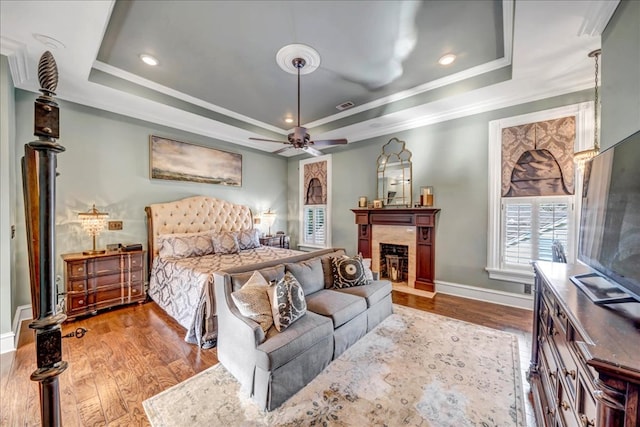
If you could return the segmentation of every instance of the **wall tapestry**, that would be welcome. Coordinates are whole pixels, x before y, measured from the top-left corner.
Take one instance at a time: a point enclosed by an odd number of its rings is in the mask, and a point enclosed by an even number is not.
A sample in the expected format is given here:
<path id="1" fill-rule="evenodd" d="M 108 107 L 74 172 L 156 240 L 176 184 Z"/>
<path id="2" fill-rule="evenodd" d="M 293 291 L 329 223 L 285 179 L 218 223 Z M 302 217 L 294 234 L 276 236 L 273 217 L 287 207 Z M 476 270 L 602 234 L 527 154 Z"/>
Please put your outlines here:
<path id="1" fill-rule="evenodd" d="M 502 129 L 502 172 L 501 193 L 503 197 L 543 196 L 560 195 L 573 195 L 575 190 L 573 155 L 576 131 L 575 124 L 575 116 L 556 119 L 510 127 Z"/>
<path id="2" fill-rule="evenodd" d="M 305 205 L 323 205 L 327 203 L 327 161 L 317 161 L 319 162 L 308 163 L 304 165 L 304 173 Z"/>
<path id="3" fill-rule="evenodd" d="M 150 175 L 152 179 L 176 180 L 232 186 L 242 186 L 242 156 L 238 154 L 151 135 L 150 140 Z"/>

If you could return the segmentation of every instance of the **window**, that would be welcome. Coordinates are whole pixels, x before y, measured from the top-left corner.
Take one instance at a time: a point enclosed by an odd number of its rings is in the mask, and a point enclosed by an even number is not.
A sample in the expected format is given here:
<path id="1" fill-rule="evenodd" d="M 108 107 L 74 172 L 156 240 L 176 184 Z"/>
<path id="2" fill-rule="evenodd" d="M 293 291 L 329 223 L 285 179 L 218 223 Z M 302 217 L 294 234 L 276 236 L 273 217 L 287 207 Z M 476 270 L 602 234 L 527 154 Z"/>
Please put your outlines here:
<path id="1" fill-rule="evenodd" d="M 326 242 L 326 232 L 325 227 L 326 209 L 326 205 L 316 205 L 314 206 L 305 206 L 304 211 L 304 235 L 303 240 L 305 244 L 321 246 L 324 246 Z"/>
<path id="2" fill-rule="evenodd" d="M 311 249 L 331 247 L 331 224 L 330 220 L 331 204 L 331 155 L 325 155 L 300 161 L 300 245 L 301 249 L 307 248 Z"/>
<path id="3" fill-rule="evenodd" d="M 575 196 L 581 194 L 582 184 L 579 173 L 575 177 L 573 195 L 561 195 L 513 197 L 506 196 L 510 191 L 506 187 L 510 185 L 526 191 L 530 188 L 517 173 L 503 170 L 503 132 L 508 133 L 510 127 L 519 127 L 523 134 L 514 137 L 525 139 L 531 143 L 529 154 L 514 150 L 507 154 L 512 156 L 506 160 L 518 165 L 517 170 L 526 172 L 528 168 L 537 166 L 535 162 L 548 154 L 547 150 L 557 158 L 554 146 L 536 145 L 535 141 L 553 134 L 549 132 L 536 132 L 534 127 L 526 127 L 544 121 L 550 121 L 570 116 L 575 117 L 575 133 L 574 152 L 590 147 L 593 142 L 593 102 L 587 102 L 489 122 L 489 215 L 487 268 L 490 278 L 525 284 L 533 284 L 534 274 L 530 263 L 534 260 L 552 260 L 554 241 L 558 241 L 564 248 L 568 262 L 574 262 L 577 243 L 577 227 L 581 199 Z M 530 165 L 524 162 L 534 160 Z M 555 183 L 556 188 L 561 184 Z"/>
<path id="4" fill-rule="evenodd" d="M 574 227 L 574 209 L 572 197 L 532 197 L 530 198 L 502 198 L 502 215 L 503 223 L 501 229 L 502 267 L 513 269 L 524 269 L 529 270 L 531 260 L 542 260 L 553 261 L 552 247 L 554 242 L 559 242 L 571 258 L 573 253 L 573 240 L 572 236 Z"/>

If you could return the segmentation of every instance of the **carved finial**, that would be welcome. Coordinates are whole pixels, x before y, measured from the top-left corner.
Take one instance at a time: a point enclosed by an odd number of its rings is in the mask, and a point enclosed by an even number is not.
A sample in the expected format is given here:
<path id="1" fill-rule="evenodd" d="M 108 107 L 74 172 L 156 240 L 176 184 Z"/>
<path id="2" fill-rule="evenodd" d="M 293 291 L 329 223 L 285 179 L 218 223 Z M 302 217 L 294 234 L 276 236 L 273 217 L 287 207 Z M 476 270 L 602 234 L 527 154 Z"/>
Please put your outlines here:
<path id="1" fill-rule="evenodd" d="M 40 91 L 45 95 L 55 95 L 55 91 L 58 83 L 58 72 L 56 63 L 54 58 L 50 51 L 46 51 L 40 58 L 38 66 L 38 76 L 41 87 Z"/>

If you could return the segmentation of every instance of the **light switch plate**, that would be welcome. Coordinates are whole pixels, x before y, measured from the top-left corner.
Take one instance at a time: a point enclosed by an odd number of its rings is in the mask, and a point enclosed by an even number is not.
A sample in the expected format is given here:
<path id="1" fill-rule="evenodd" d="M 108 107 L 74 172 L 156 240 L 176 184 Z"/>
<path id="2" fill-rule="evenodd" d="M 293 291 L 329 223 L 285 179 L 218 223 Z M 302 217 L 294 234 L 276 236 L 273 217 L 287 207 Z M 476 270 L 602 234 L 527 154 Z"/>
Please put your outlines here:
<path id="1" fill-rule="evenodd" d="M 122 230 L 123 228 L 123 222 L 121 221 L 108 221 L 108 230 Z"/>

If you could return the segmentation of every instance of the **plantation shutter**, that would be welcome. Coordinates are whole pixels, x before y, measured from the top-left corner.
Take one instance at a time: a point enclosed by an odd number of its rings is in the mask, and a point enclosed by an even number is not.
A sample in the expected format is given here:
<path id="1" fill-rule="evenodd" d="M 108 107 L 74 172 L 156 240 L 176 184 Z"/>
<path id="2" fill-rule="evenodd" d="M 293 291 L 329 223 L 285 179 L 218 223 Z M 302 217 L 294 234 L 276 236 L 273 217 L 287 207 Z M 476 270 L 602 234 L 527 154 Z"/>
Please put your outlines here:
<path id="1" fill-rule="evenodd" d="M 534 197 L 532 198 L 502 198 L 503 219 L 502 236 L 503 257 L 502 261 L 503 265 L 511 267 L 528 267 L 532 260 L 553 261 L 552 246 L 554 241 L 560 242 L 564 248 L 569 248 L 569 232 L 573 215 L 573 205 L 569 197 Z"/>
<path id="2" fill-rule="evenodd" d="M 310 205 L 305 207 L 305 211 L 304 215 L 305 221 L 304 228 L 305 232 L 305 236 L 304 240 L 306 244 L 324 245 L 326 241 L 326 235 L 325 231 L 326 223 L 326 205 Z"/>

